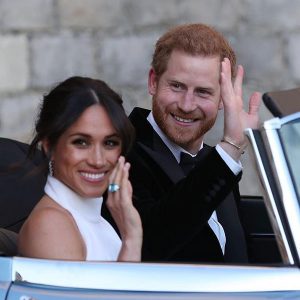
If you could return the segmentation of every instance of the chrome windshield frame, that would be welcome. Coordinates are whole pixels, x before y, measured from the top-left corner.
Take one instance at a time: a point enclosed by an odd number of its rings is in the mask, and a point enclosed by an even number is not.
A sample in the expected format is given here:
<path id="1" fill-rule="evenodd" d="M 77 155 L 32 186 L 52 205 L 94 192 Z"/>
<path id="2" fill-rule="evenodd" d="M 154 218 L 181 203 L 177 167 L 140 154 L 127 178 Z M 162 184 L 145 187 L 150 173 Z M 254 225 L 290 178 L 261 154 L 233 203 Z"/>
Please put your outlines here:
<path id="1" fill-rule="evenodd" d="M 265 122 L 259 132 L 265 148 L 268 159 L 268 161 L 263 161 L 261 150 L 258 149 L 258 141 L 253 130 L 247 128 L 245 132 L 251 143 L 255 155 L 259 173 L 266 195 L 266 204 L 277 240 L 282 257 L 284 262 L 292 265 L 296 264 L 299 265 L 300 257 L 300 213 L 299 202 L 287 161 L 286 160 L 282 143 L 280 139 L 279 132 L 282 126 L 300 119 L 300 112 L 283 118 L 275 118 Z M 268 178 L 266 170 L 267 164 L 270 164 L 280 198 L 281 206 L 284 211 L 284 217 L 280 212 L 278 204 L 275 200 L 276 196 L 274 190 L 271 186 L 270 178 Z"/>

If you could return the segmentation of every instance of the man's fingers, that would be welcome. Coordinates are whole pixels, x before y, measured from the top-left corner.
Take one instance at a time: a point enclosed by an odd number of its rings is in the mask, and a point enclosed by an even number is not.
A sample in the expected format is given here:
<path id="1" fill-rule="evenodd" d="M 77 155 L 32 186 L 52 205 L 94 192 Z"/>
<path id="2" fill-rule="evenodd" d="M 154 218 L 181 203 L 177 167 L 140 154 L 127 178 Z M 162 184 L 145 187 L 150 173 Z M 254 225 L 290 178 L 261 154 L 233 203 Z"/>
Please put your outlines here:
<path id="1" fill-rule="evenodd" d="M 242 98 L 242 87 L 244 74 L 244 70 L 242 66 L 240 64 L 237 69 L 237 73 L 236 77 L 234 81 L 234 85 L 233 86 L 236 97 L 237 95 L 240 98 Z"/>
<path id="2" fill-rule="evenodd" d="M 257 92 L 254 92 L 251 96 L 249 102 L 249 114 L 252 115 L 258 114 L 261 102 L 261 93 Z"/>
<path id="3" fill-rule="evenodd" d="M 231 80 L 231 70 L 230 61 L 226 58 L 225 57 L 221 64 L 222 69 L 221 72 L 221 97 L 223 101 L 224 105 L 229 104 L 225 101 L 227 101 L 227 99 L 232 99 L 233 95 L 234 97 L 234 92 Z"/>

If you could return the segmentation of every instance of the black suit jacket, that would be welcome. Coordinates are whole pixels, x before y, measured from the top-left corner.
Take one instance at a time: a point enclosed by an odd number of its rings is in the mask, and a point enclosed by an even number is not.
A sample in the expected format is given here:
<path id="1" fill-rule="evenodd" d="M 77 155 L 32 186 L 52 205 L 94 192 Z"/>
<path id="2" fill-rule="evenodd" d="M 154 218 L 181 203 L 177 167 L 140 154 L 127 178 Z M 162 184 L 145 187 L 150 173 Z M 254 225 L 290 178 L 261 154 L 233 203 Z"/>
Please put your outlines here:
<path id="1" fill-rule="evenodd" d="M 192 171 L 186 177 L 173 155 L 153 129 L 146 119 L 150 111 L 135 107 L 129 118 L 136 129 L 136 141 L 128 159 L 131 164 L 130 179 L 133 187 L 134 203 L 141 215 L 144 231 L 143 254 L 143 260 L 162 261 L 203 262 L 219 262 L 224 260 L 217 238 L 207 223 L 213 211 L 224 201 L 218 212 L 218 217 L 224 228 L 227 240 L 225 261 L 234 262 L 247 262 L 245 237 L 238 217 L 236 203 L 232 191 L 238 196 L 237 184 L 241 176 L 235 176 L 220 157 L 214 147 L 204 151 L 200 161 Z"/>

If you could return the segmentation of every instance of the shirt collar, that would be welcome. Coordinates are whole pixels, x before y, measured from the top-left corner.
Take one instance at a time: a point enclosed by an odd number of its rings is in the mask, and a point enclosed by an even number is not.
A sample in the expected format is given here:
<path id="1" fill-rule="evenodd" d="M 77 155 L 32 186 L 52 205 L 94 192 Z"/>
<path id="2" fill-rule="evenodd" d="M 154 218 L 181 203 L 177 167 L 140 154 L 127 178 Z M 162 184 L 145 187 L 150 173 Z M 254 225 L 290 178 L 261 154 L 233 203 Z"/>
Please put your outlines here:
<path id="1" fill-rule="evenodd" d="M 173 142 L 165 135 L 156 122 L 153 116 L 152 110 L 148 115 L 147 119 L 150 124 L 154 130 L 160 137 L 172 153 L 176 159 L 179 164 L 180 160 L 180 153 L 183 152 L 187 153 L 193 157 L 197 155 L 196 154 L 192 154 Z M 200 146 L 199 151 L 203 148 L 203 141 Z"/>

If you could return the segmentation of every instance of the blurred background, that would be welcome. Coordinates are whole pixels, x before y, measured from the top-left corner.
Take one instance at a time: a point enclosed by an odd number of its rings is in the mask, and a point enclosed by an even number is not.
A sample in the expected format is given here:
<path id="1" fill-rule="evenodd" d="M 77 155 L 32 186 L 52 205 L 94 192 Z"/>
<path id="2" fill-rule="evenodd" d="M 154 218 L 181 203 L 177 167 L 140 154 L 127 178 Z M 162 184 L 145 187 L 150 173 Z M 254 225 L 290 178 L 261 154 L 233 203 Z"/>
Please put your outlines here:
<path id="1" fill-rule="evenodd" d="M 172 26 L 185 23 L 198 22 L 205 23 L 213 26 L 227 37 L 236 51 L 239 63 L 243 65 L 246 73 L 244 93 L 245 105 L 251 92 L 255 90 L 262 92 L 292 88 L 300 85 L 300 0 L 294 0 L 165 0 L 0 0 L 0 136 L 27 142 L 31 140 L 34 121 L 39 103 L 43 95 L 57 83 L 72 75 L 79 75 L 99 78 L 106 81 L 123 96 L 125 108 L 128 114 L 134 106 L 151 108 L 151 100 L 147 92 L 147 75 L 155 42 L 162 33 Z M 246 153 L 243 157 L 244 173 L 241 189 L 243 194 L 260 194 L 257 178 L 250 155 Z M 207 137 L 207 143 L 214 145 L 222 135 L 222 112 L 214 129 Z M 271 116 L 263 106 L 260 113 L 262 122 Z"/>

